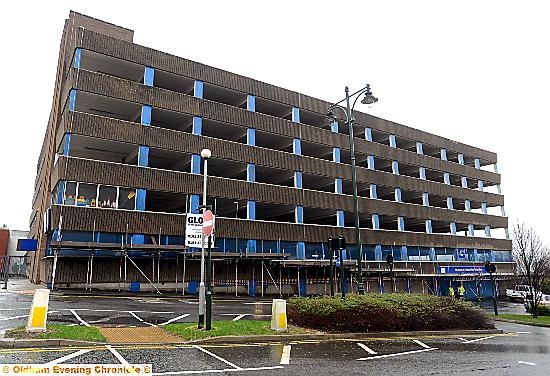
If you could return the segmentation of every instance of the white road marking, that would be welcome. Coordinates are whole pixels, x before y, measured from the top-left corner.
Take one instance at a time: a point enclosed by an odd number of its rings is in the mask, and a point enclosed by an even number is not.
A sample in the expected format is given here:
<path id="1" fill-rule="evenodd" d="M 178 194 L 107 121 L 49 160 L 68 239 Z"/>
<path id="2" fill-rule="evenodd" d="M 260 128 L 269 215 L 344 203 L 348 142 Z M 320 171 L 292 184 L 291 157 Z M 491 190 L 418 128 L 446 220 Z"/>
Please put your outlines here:
<path id="1" fill-rule="evenodd" d="M 472 343 L 488 339 L 494 338 L 494 336 L 487 336 L 489 337 L 476 338 L 478 339 L 470 340 L 462 342 L 464 344 Z"/>
<path id="2" fill-rule="evenodd" d="M 516 334 L 529 334 L 532 332 L 526 331 L 518 331 L 520 332 L 516 332 Z"/>
<path id="3" fill-rule="evenodd" d="M 193 348 L 195 348 L 213 357 L 238 370 L 242 370 L 243 368 L 240 367 L 213 353 L 197 345 L 193 345 Z"/>
<path id="4" fill-rule="evenodd" d="M 242 303 L 245 305 L 272 305 L 272 302 L 244 302 L 246 303 Z"/>
<path id="5" fill-rule="evenodd" d="M 461 341 L 465 341 L 467 340 L 461 337 L 456 338 Z"/>
<path id="6" fill-rule="evenodd" d="M 523 364 L 533 366 L 537 365 L 535 363 L 522 361 L 518 361 L 519 364 Z"/>
<path id="7" fill-rule="evenodd" d="M 121 364 L 126 365 L 130 364 L 122 357 L 122 356 L 117 350 L 110 345 L 105 345 L 106 348 L 119 360 Z"/>
<path id="8" fill-rule="evenodd" d="M 278 369 L 282 369 L 285 367 L 278 365 L 280 366 L 264 367 L 246 368 L 234 369 L 208 370 L 200 370 L 178 371 L 173 371 L 158 373 L 152 373 L 153 376 L 175 375 L 186 374 L 198 374 L 215 373 L 238 372 L 252 371 L 271 370 Z"/>
<path id="9" fill-rule="evenodd" d="M 232 321 L 237 321 L 241 319 L 247 315 L 248 314 L 242 314 L 238 316 L 233 319 Z"/>
<path id="10" fill-rule="evenodd" d="M 171 319 L 163 323 L 159 324 L 159 326 L 167 325 L 168 324 L 178 320 L 189 316 L 190 314 L 186 313 L 188 314 L 183 314 L 174 318 Z"/>
<path id="11" fill-rule="evenodd" d="M 141 322 L 143 322 L 145 324 L 155 327 L 157 327 L 157 325 L 144 321 L 143 319 L 135 314 L 134 311 L 128 311 L 128 313 L 129 313 L 134 317 Z"/>
<path id="12" fill-rule="evenodd" d="M 362 343 L 357 343 L 357 345 L 366 351 L 370 354 L 373 355 L 377 355 L 377 352 L 376 352 L 364 344 Z"/>
<path id="13" fill-rule="evenodd" d="M 418 340 L 412 340 L 416 343 L 422 347 L 426 349 L 431 349 L 431 347 Z"/>
<path id="14" fill-rule="evenodd" d="M 385 358 L 398 356 L 405 355 L 413 354 L 430 351 L 435 350 L 437 350 L 437 348 L 431 348 L 427 349 L 417 350 L 412 351 L 397 353 L 391 354 L 379 355 L 371 357 L 363 358 L 359 358 L 356 360 L 361 361 L 375 359 Z"/>
<path id="15" fill-rule="evenodd" d="M 29 317 L 27 316 L 29 315 L 19 315 L 21 316 L 17 316 L 1 318 L 0 317 L 0 321 L 4 321 L 16 319 Z"/>
<path id="16" fill-rule="evenodd" d="M 289 365 L 290 359 L 291 345 L 285 345 L 283 348 L 282 354 L 280 362 L 281 365 Z"/>
<path id="17" fill-rule="evenodd" d="M 60 358 L 56 359 L 44 364 L 46 366 L 55 365 L 76 357 L 89 352 L 93 350 L 91 349 L 83 349 L 78 351 L 64 356 Z"/>
<path id="18" fill-rule="evenodd" d="M 102 309 L 97 309 L 99 310 L 93 309 L 80 308 L 76 308 L 74 309 L 61 309 L 64 310 L 85 311 L 102 312 L 106 312 L 127 313 L 132 312 L 141 313 L 162 314 L 172 314 L 176 312 L 170 311 L 145 311 L 141 310 L 123 311 L 118 310 Z"/>
<path id="19" fill-rule="evenodd" d="M 74 309 L 70 309 L 69 311 L 84 325 L 88 327 L 90 326 L 87 322 L 82 319 L 75 311 Z"/>

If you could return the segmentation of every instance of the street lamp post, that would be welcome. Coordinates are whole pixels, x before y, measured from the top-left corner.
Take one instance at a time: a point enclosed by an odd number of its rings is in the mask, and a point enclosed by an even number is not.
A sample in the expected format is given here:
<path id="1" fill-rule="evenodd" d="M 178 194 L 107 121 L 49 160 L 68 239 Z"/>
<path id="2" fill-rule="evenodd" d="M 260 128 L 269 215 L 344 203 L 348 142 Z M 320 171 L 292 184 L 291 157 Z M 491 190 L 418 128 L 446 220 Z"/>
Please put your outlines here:
<path id="1" fill-rule="evenodd" d="M 379 100 L 372 95 L 369 83 L 365 87 L 351 94 L 349 92 L 349 88 L 345 86 L 345 98 L 335 103 L 328 108 L 327 117 L 333 121 L 335 121 L 334 109 L 338 109 L 345 113 L 346 119 L 346 124 L 349 130 L 350 150 L 352 181 L 354 208 L 355 238 L 357 265 L 358 294 L 364 295 L 365 292 L 362 275 L 362 266 L 359 217 L 359 209 L 357 187 L 356 167 L 353 128 L 353 124 L 355 120 L 353 116 L 354 108 L 357 101 L 362 94 L 366 95 L 360 102 L 364 104 L 373 104 Z M 351 107 L 350 105 L 350 98 L 356 97 Z M 339 105 L 345 101 L 345 107 Z"/>
<path id="2" fill-rule="evenodd" d="M 198 328 L 202 329 L 204 325 L 205 311 L 205 268 L 205 256 L 204 241 L 205 239 L 204 234 L 201 230 L 202 235 L 201 248 L 201 276 L 199 288 L 199 308 L 198 306 L 199 315 Z M 204 149 L 200 152 L 204 162 L 203 175 L 203 195 L 201 208 L 203 209 L 203 214 L 207 209 L 206 203 L 207 181 L 207 161 L 211 155 L 211 151 L 208 149 Z"/>

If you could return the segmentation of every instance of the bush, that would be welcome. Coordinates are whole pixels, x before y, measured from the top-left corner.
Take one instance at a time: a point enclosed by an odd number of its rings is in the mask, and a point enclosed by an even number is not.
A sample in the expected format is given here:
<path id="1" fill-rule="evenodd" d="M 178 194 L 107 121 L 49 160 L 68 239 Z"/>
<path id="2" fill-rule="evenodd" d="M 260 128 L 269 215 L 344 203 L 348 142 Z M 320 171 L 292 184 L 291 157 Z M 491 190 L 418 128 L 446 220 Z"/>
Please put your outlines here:
<path id="1" fill-rule="evenodd" d="M 485 315 L 483 311 L 468 302 L 451 298 L 412 294 L 368 294 L 360 296 L 350 294 L 344 299 L 327 297 L 290 298 L 287 305 L 287 311 L 289 322 L 298 326 L 320 330 L 327 332 L 357 332 L 390 331 L 439 330 L 482 329 L 494 328 L 493 322 Z"/>
<path id="2" fill-rule="evenodd" d="M 537 315 L 540 316 L 550 316 L 550 306 L 546 305 L 538 305 L 537 308 Z M 532 313 L 532 305 L 529 305 L 529 307 L 527 310 L 528 313 Z"/>

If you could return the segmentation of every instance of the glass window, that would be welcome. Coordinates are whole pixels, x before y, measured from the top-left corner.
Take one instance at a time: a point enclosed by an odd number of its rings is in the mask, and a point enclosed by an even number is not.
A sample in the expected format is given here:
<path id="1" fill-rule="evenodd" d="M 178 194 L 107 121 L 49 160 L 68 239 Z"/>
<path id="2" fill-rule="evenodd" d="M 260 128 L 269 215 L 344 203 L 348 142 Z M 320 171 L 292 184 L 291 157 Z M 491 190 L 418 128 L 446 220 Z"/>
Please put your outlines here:
<path id="1" fill-rule="evenodd" d="M 77 182 L 67 182 L 66 185 L 64 196 L 64 202 L 62 202 L 66 205 L 74 205 L 75 203 Z"/>
<path id="2" fill-rule="evenodd" d="M 118 207 L 120 209 L 135 210 L 135 202 L 136 190 L 134 189 L 124 188 L 120 188 L 119 190 Z"/>
<path id="3" fill-rule="evenodd" d="M 103 208 L 117 208 L 116 202 L 117 198 L 117 187 L 105 186 L 99 186 L 99 197 L 98 201 L 97 206 Z"/>
<path id="4" fill-rule="evenodd" d="M 83 183 L 79 183 L 78 188 L 78 193 L 76 203 L 77 206 L 89 206 L 94 207 L 96 206 L 97 190 L 97 185 L 87 184 Z"/>

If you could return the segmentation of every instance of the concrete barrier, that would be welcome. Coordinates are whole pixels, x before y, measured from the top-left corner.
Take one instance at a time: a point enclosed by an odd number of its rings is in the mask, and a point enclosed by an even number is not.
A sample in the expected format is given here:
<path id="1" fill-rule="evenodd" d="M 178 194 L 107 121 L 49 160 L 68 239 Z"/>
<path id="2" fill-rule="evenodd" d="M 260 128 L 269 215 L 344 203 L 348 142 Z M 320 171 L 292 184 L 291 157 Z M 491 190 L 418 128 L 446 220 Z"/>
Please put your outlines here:
<path id="1" fill-rule="evenodd" d="M 33 300 L 30 311 L 27 324 L 26 331 L 29 332 L 45 332 L 46 330 L 47 314 L 49 301 L 49 297 L 50 289 L 36 289 L 34 292 Z"/>
<path id="2" fill-rule="evenodd" d="M 273 299 L 272 308 L 271 329 L 276 331 L 281 332 L 287 331 L 287 324 L 286 305 L 286 301 L 283 299 Z"/>

